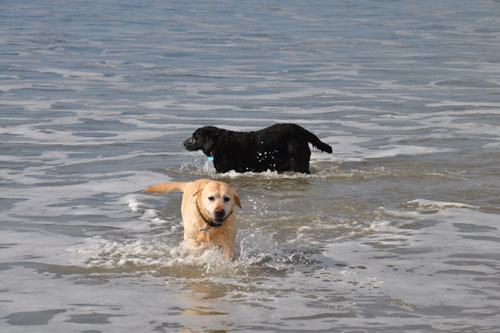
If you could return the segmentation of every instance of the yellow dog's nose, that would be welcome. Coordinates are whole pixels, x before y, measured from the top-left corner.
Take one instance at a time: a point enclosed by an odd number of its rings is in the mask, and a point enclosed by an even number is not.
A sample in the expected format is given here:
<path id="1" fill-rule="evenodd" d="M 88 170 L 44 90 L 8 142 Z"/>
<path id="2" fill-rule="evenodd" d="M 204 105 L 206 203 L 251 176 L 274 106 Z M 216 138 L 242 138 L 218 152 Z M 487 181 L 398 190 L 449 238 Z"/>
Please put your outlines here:
<path id="1" fill-rule="evenodd" d="M 216 210 L 215 213 L 215 217 L 217 221 L 222 220 L 225 218 L 225 210 L 223 209 L 219 209 L 221 210 Z"/>

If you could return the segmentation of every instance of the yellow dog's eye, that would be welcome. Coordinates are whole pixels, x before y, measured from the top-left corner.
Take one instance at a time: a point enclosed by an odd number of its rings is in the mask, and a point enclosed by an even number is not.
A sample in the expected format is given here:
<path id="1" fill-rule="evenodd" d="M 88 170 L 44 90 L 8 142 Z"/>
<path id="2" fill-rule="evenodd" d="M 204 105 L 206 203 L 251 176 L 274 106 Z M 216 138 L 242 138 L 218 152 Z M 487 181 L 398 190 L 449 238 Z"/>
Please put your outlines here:
<path id="1" fill-rule="evenodd" d="M 227 202 L 231 201 L 230 200 L 230 198 L 228 197 L 224 197 L 224 201 Z"/>
<path id="2" fill-rule="evenodd" d="M 210 201 L 214 201 L 215 199 L 215 197 L 213 196 L 209 196 L 208 199 Z"/>

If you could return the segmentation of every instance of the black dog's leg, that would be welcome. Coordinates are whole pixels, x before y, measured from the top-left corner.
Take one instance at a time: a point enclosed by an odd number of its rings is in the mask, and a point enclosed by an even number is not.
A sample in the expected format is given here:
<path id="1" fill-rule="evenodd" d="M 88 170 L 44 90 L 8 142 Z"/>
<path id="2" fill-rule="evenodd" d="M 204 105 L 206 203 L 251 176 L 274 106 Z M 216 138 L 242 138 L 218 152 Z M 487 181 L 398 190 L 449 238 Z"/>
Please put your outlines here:
<path id="1" fill-rule="evenodd" d="M 305 173 L 310 174 L 309 166 L 309 162 L 311 153 L 307 141 L 300 142 L 294 141 L 289 144 L 289 152 L 291 157 L 290 160 L 290 171 Z"/>

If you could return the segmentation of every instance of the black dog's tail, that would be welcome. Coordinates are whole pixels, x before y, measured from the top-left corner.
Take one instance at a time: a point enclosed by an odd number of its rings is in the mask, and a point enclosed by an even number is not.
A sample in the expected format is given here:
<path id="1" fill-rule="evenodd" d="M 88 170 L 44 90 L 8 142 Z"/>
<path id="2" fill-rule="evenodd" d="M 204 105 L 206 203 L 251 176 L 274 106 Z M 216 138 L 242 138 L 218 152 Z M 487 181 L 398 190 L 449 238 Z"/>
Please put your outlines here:
<path id="1" fill-rule="evenodd" d="M 302 129 L 305 131 L 305 135 L 309 143 L 310 143 L 315 147 L 319 149 L 324 152 L 331 153 L 333 152 L 332 147 L 329 145 L 323 142 L 314 134 L 310 132 L 305 129 Z"/>

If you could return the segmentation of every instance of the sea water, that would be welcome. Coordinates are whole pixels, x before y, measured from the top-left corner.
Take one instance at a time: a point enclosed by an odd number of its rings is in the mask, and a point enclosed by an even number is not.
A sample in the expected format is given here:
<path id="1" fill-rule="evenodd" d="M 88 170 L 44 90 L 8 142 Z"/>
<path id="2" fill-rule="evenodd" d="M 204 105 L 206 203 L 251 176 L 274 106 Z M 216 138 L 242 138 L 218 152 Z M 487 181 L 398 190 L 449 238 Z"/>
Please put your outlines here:
<path id="1" fill-rule="evenodd" d="M 106 1 L 4 1 L 0 3 L 0 326 L 2 332 L 188 332 L 231 331 L 310 332 L 496 332 L 500 323 L 500 2 L 492 0 L 392 1 Z M 256 130 L 281 121 L 301 124 L 334 148 L 332 155 L 313 150 L 310 175 L 272 172 L 216 174 L 212 163 L 203 154 L 186 152 L 181 143 L 198 127 L 212 125 L 234 130 Z M 183 240 L 180 194 L 150 195 L 142 189 L 166 181 L 191 181 L 200 177 L 226 181 L 239 190 L 243 208 L 238 210 L 237 259 L 228 263 L 216 248 L 195 254 Z"/>

